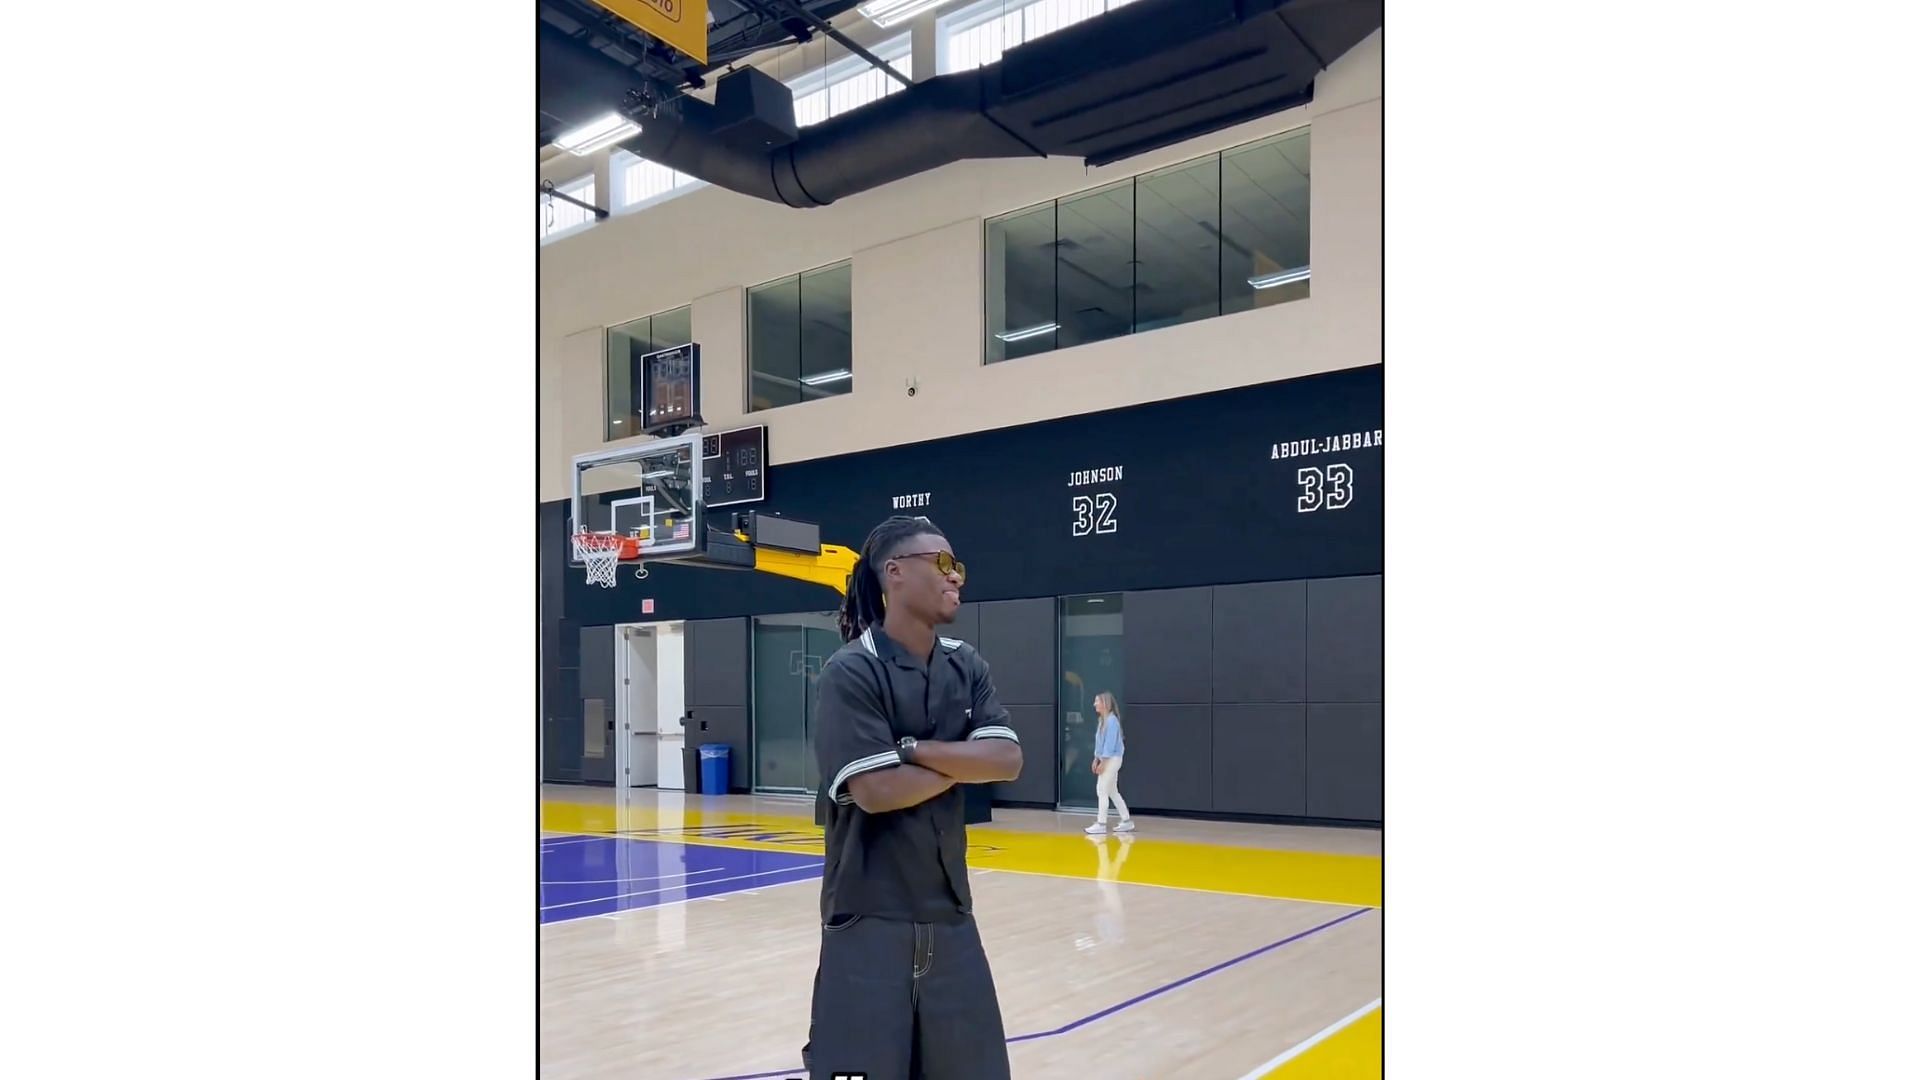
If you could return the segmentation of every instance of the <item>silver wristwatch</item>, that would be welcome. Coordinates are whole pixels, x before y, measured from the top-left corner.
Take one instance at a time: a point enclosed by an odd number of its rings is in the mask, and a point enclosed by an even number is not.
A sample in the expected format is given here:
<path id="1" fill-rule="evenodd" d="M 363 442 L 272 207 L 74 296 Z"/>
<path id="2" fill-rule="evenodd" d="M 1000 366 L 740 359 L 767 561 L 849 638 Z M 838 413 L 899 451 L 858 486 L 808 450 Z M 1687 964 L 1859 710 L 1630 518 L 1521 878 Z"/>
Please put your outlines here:
<path id="1" fill-rule="evenodd" d="M 898 753 L 902 762 L 908 764 L 912 764 L 914 759 L 914 753 L 917 741 L 913 736 L 906 736 L 899 739 L 897 745 Z"/>

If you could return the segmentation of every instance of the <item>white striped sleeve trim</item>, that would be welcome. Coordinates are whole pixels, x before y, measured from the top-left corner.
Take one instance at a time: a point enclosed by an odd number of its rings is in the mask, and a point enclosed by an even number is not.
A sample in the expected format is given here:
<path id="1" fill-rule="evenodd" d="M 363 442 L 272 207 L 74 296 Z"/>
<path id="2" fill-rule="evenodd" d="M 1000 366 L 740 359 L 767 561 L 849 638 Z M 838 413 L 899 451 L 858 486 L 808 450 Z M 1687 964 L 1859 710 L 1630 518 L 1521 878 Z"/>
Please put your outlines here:
<path id="1" fill-rule="evenodd" d="M 1017 733 L 1009 727 L 1001 725 L 988 725 L 975 729 L 967 737 L 969 741 L 981 739 L 998 738 L 1019 742 Z"/>
<path id="2" fill-rule="evenodd" d="M 868 771 L 896 766 L 902 763 L 897 749 L 867 756 L 849 763 L 838 772 L 828 790 L 828 797 L 841 805 L 850 805 L 853 801 L 850 791 L 843 790 L 844 786 L 852 777 Z"/>

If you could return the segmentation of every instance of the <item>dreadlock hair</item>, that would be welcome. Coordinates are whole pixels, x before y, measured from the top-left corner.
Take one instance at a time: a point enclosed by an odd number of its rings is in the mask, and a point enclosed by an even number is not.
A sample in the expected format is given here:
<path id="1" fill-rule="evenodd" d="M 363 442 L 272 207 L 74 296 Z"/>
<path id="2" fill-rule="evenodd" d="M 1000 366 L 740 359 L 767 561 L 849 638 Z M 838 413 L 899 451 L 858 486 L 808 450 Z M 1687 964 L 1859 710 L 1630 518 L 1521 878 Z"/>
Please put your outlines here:
<path id="1" fill-rule="evenodd" d="M 860 555 L 848 577 L 846 593 L 839 616 L 839 626 L 844 641 L 851 641 L 870 627 L 883 623 L 885 612 L 884 587 L 878 567 L 906 539 L 921 535 L 945 536 L 943 532 L 927 518 L 895 515 L 883 521 L 870 532 L 862 547 Z"/>

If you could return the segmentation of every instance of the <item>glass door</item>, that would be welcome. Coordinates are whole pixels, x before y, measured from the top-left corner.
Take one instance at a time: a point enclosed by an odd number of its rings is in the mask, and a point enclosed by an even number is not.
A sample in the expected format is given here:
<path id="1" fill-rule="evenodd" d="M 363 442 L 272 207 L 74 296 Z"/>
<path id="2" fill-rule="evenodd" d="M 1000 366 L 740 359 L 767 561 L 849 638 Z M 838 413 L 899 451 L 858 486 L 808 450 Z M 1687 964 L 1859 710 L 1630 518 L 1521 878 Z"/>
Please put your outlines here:
<path id="1" fill-rule="evenodd" d="M 813 794 L 820 785 L 812 738 L 814 712 L 817 707 L 817 679 L 823 663 L 842 645 L 834 613 L 806 613 L 754 618 L 752 644 L 753 692 L 754 791 L 772 793 Z"/>
<path id="2" fill-rule="evenodd" d="M 1091 770 L 1097 717 L 1093 702 L 1099 693 L 1108 692 L 1124 707 L 1123 595 L 1116 593 L 1060 599 L 1060 649 L 1062 680 L 1059 696 L 1059 809 L 1094 809 L 1096 778 Z"/>

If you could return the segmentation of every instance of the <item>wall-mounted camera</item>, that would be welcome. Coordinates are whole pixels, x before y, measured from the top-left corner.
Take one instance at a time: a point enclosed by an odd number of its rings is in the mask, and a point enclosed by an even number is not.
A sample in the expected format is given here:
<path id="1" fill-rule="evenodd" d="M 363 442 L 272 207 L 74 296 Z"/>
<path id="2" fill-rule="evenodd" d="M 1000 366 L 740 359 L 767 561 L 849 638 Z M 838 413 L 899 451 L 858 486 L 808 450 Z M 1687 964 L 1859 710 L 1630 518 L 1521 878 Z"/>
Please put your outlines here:
<path id="1" fill-rule="evenodd" d="M 909 377 L 906 381 L 906 393 L 908 397 L 914 397 L 917 393 L 917 380 Z"/>

